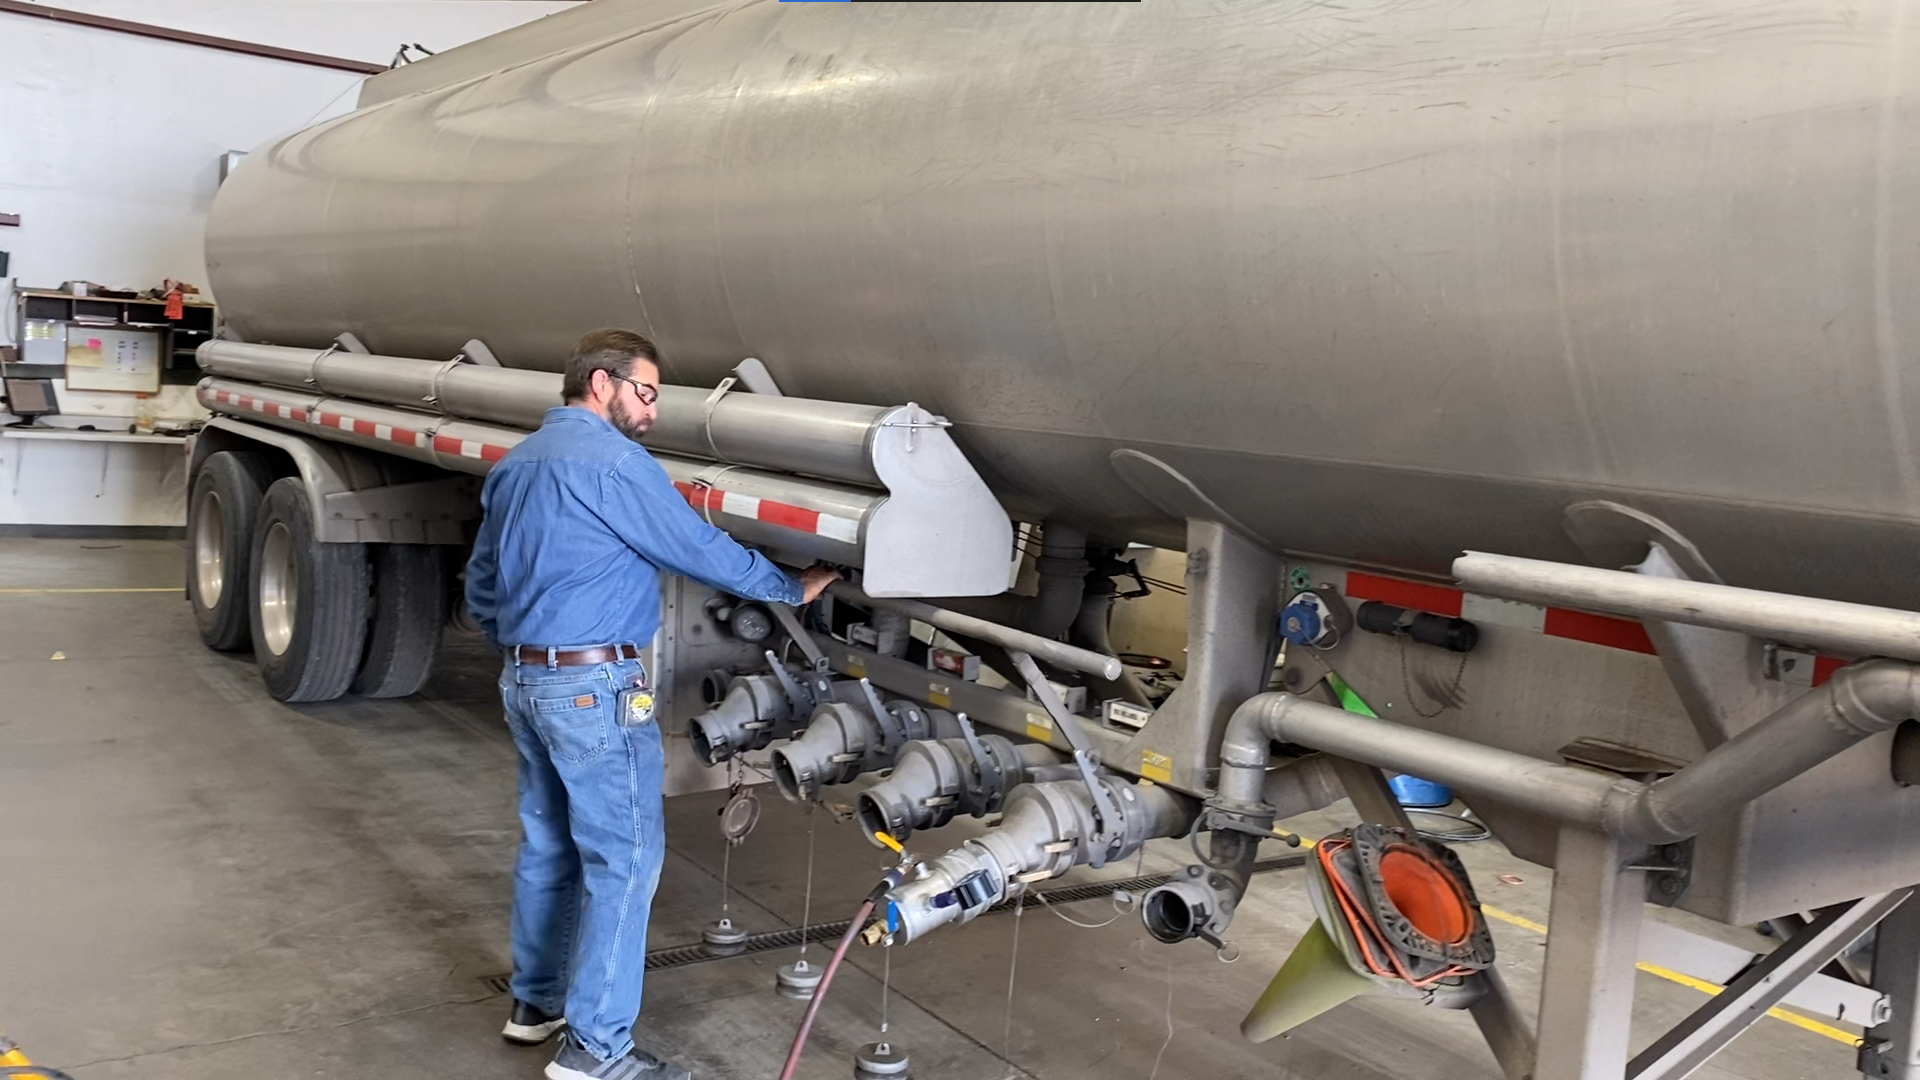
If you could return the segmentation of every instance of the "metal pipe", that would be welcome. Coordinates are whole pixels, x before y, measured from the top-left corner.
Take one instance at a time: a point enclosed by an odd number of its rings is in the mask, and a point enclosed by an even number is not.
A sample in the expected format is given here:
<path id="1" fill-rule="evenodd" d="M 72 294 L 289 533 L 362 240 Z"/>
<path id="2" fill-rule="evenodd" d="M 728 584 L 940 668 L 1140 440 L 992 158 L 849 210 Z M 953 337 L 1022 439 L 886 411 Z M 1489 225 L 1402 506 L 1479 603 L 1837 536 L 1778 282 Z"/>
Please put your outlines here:
<path id="1" fill-rule="evenodd" d="M 916 878 L 887 893 L 889 921 L 904 944 L 943 924 L 969 921 L 1005 897 L 1015 880 L 1034 881 L 1057 876 L 1089 858 L 1091 839 L 1097 834 L 1094 797 L 1084 780 L 1025 784 L 1013 790 L 998 828 L 919 866 Z M 1113 848 L 1104 854 L 1108 861 L 1126 857 L 1150 838 L 1184 835 L 1198 811 L 1198 802 L 1155 784 L 1137 784 L 1102 776 L 1098 781 L 1121 819 L 1108 824 Z"/>
<path id="2" fill-rule="evenodd" d="M 1720 814 L 1757 798 L 1864 739 L 1920 715 L 1920 668 L 1894 660 L 1876 659 L 1848 665 L 1822 686 L 1801 696 L 1672 775 L 1655 782 L 1630 805 L 1625 835 L 1638 834 L 1657 842 L 1693 835 Z"/>
<path id="3" fill-rule="evenodd" d="M 1109 622 L 1116 593 L 1111 578 L 1099 579 L 1089 574 L 1079 612 L 1067 634 L 1068 643 L 1105 655 L 1114 655 L 1116 651 L 1111 644 Z M 1142 683 L 1131 672 L 1123 671 L 1118 679 L 1101 681 L 1095 688 L 1101 700 L 1116 696 L 1136 706 L 1150 707 L 1151 701 Z"/>
<path id="4" fill-rule="evenodd" d="M 916 601 L 896 598 L 872 598 L 848 583 L 840 582 L 829 587 L 829 592 L 838 599 L 860 606 L 891 608 L 935 627 L 955 634 L 978 638 L 1011 649 L 1025 652 L 1052 665 L 1111 679 L 1117 679 L 1124 667 L 1118 659 L 984 620 Z"/>
<path id="5" fill-rule="evenodd" d="M 1036 561 L 1038 581 L 1036 594 L 1031 599 L 1018 625 L 1026 631 L 1045 638 L 1057 638 L 1071 627 L 1080 609 L 1090 568 L 1087 558 L 1087 536 L 1084 531 L 1057 520 L 1050 520 L 1043 525 L 1041 532 L 1041 552 Z"/>
<path id="6" fill-rule="evenodd" d="M 1920 662 L 1920 613 L 1721 585 L 1468 551 L 1453 562 L 1452 575 L 1466 590 L 1509 599 L 1560 605 L 1596 612 L 1734 631 L 1764 639 L 1798 644 L 1851 656 L 1884 656 Z"/>
<path id="7" fill-rule="evenodd" d="M 862 773 L 892 766 L 900 749 L 916 741 L 958 736 L 962 728 L 953 714 L 941 709 L 927 709 L 910 700 L 898 699 L 875 709 L 876 697 L 865 701 L 827 703 L 814 710 L 804 731 L 771 753 L 770 764 L 777 788 L 789 801 L 817 800 L 822 786 L 847 783 Z"/>
<path id="8" fill-rule="evenodd" d="M 1142 923 L 1154 939 L 1170 944 L 1201 936 L 1219 943 L 1246 892 L 1259 851 L 1260 837 L 1230 829 L 1216 829 L 1209 833 L 1209 866 L 1190 865 L 1165 884 L 1150 890 L 1141 900 Z"/>
<path id="9" fill-rule="evenodd" d="M 1564 821 L 1576 821 L 1599 827 L 1603 805 L 1619 780 L 1596 772 L 1555 763 L 1384 720 L 1373 719 L 1283 693 L 1265 693 L 1251 698 L 1231 714 L 1222 745 L 1218 803 L 1222 808 L 1242 812 L 1258 809 L 1272 740 L 1293 742 L 1344 758 L 1400 772 L 1411 772 L 1466 791 L 1494 795 L 1514 807 Z"/>
<path id="10" fill-rule="evenodd" d="M 864 565 L 870 520 L 889 497 L 878 493 L 821 481 L 657 453 L 654 457 L 697 511 L 744 542 L 763 544 L 791 559 L 815 559 L 852 566 Z M 484 474 L 528 433 L 512 428 L 210 377 L 198 384 L 197 399 L 212 411 L 472 474 Z"/>
<path id="11" fill-rule="evenodd" d="M 705 388 L 667 385 L 659 388 L 658 417 L 643 441 L 650 448 L 715 460 L 820 476 L 870 487 L 884 487 L 875 463 L 874 441 L 882 428 L 900 422 L 905 406 L 876 406 L 742 393 L 716 394 Z M 513 426 L 529 431 L 540 426 L 548 409 L 562 404 L 560 374 L 444 361 L 211 340 L 197 349 L 199 366 L 216 375 Z"/>
<path id="12" fill-rule="evenodd" d="M 1823 686 L 1800 697 L 1675 774 L 1649 785 L 1579 767 L 1562 765 L 1399 724 L 1361 716 L 1285 694 L 1259 694 L 1234 711 L 1223 742 L 1217 806 L 1235 813 L 1271 814 L 1259 801 L 1271 740 L 1293 742 L 1381 768 L 1414 773 L 1534 813 L 1636 842 L 1667 843 L 1694 836 L 1715 818 L 1747 804 L 1869 736 L 1920 715 L 1920 670 L 1896 660 L 1871 660 L 1847 666 Z"/>
<path id="13" fill-rule="evenodd" d="M 983 734 L 971 738 L 948 738 L 910 741 L 901 749 L 888 776 L 858 796 L 857 805 L 861 829 L 871 843 L 882 846 L 876 835 L 883 830 L 903 844 L 913 831 L 941 827 L 961 812 L 977 818 L 999 810 L 1008 791 L 1033 779 L 1034 771 L 1066 761 L 1064 754 L 1040 743 L 1015 743 L 1000 734 Z"/>

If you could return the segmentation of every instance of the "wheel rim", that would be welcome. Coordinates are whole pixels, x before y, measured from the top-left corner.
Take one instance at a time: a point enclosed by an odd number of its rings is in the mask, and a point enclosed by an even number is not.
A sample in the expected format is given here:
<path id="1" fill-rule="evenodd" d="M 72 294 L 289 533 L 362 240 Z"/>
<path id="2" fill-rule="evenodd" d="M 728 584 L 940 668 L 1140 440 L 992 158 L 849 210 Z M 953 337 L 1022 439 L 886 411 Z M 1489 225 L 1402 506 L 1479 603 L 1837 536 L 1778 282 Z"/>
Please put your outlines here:
<path id="1" fill-rule="evenodd" d="M 209 490 L 202 495 L 195 516 L 194 545 L 197 591 L 203 607 L 210 609 L 217 607 L 224 590 L 225 570 L 224 559 L 226 536 L 221 499 L 216 492 Z"/>
<path id="2" fill-rule="evenodd" d="M 291 643 L 297 614 L 298 570 L 291 533 L 285 523 L 275 521 L 269 528 L 261 552 L 259 605 L 262 631 L 266 646 L 274 656 L 284 655 Z"/>

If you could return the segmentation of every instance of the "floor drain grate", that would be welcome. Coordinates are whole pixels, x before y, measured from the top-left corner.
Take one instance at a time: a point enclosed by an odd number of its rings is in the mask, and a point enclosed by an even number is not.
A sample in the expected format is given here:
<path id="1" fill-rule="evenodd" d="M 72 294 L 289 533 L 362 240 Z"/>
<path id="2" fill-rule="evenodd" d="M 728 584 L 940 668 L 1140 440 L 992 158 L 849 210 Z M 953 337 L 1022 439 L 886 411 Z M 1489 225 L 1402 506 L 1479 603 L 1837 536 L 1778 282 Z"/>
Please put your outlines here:
<path id="1" fill-rule="evenodd" d="M 510 991 L 510 974 L 496 974 L 481 977 L 479 981 L 495 993 L 506 993 Z"/>

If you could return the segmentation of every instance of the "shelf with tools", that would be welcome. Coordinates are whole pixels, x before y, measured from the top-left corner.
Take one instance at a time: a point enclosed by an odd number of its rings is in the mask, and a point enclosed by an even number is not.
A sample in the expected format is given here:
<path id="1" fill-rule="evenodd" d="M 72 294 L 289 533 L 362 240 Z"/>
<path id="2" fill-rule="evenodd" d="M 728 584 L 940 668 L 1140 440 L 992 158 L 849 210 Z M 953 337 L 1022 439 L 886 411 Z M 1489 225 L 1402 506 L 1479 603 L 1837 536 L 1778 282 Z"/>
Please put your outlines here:
<path id="1" fill-rule="evenodd" d="M 17 363 L 9 365 L 8 378 L 64 378 L 69 388 L 154 393 L 164 384 L 189 385 L 198 380 L 193 351 L 217 332 L 217 313 L 214 303 L 194 298 L 93 293 L 77 295 L 69 291 L 15 287 L 18 342 Z"/>

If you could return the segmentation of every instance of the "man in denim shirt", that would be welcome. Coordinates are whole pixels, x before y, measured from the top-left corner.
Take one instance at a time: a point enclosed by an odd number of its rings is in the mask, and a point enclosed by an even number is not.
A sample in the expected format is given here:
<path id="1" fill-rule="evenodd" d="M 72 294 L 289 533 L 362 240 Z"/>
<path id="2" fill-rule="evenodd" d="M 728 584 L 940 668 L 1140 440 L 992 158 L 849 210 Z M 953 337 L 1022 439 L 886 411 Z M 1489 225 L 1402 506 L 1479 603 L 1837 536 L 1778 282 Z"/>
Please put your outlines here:
<path id="1" fill-rule="evenodd" d="M 813 601 L 836 574 L 814 567 L 797 580 L 702 519 L 677 492 L 662 467 L 636 441 L 653 423 L 659 380 L 656 349 L 645 337 L 622 330 L 600 330 L 581 339 L 567 365 L 560 407 L 492 469 L 482 492 L 484 517 L 467 570 L 466 599 L 481 629 L 507 656 L 500 687 L 519 756 L 519 793 L 523 838 L 516 867 L 512 925 L 512 1013 L 503 1033 L 509 1041 L 535 1046 L 565 1026 L 570 1030 L 544 1074 L 552 1080 L 690 1080 L 691 1073 L 633 1046 L 632 1029 L 641 1005 L 648 917 L 664 854 L 662 740 L 645 710 L 619 711 L 620 694 L 645 682 L 637 650 L 652 640 L 660 621 L 659 574 L 678 573 L 746 598 L 792 604 Z"/>

